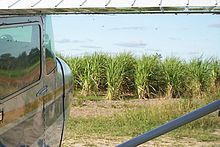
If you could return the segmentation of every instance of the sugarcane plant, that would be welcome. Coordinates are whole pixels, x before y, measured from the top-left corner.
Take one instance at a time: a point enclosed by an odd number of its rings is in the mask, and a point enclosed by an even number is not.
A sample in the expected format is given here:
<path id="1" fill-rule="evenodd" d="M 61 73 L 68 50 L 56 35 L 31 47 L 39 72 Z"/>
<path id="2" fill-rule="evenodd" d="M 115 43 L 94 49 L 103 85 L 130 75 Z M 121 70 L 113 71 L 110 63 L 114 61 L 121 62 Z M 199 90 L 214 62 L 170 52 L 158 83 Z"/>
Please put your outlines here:
<path id="1" fill-rule="evenodd" d="M 185 91 L 186 91 L 187 85 L 187 80 L 188 80 L 186 72 L 186 64 L 177 58 L 173 57 L 169 58 L 166 58 L 164 62 L 163 63 L 163 68 L 165 80 L 165 97 L 168 98 L 172 98 L 179 97 L 183 96 Z"/>
<path id="2" fill-rule="evenodd" d="M 74 81 L 74 88 L 79 91 L 83 96 L 105 94 L 107 99 L 118 99 L 126 95 L 133 96 L 137 95 L 141 99 L 160 97 L 173 98 L 185 97 L 188 98 L 198 98 L 211 93 L 215 93 L 219 91 L 220 83 L 220 61 L 214 58 L 204 59 L 202 57 L 193 59 L 187 61 L 173 57 L 165 58 L 165 59 L 157 55 L 144 55 L 141 57 L 135 57 L 129 53 L 125 53 L 113 56 L 96 52 L 95 54 L 79 57 L 64 58 L 72 69 Z"/>
<path id="3" fill-rule="evenodd" d="M 158 85 L 154 84 L 157 83 L 157 77 L 161 76 L 158 70 L 160 65 L 160 58 L 157 56 L 148 56 L 144 55 L 141 59 L 137 59 L 137 63 L 135 73 L 135 82 L 137 89 L 138 97 L 141 99 L 151 98 L 151 96 L 156 94 L 157 91 L 156 90 Z"/>
<path id="4" fill-rule="evenodd" d="M 118 99 L 120 96 L 122 86 L 123 78 L 125 74 L 125 67 L 124 56 L 122 55 L 118 55 L 115 57 L 109 58 L 109 60 L 107 62 L 106 77 L 107 75 L 107 99 L 111 100 L 114 99 Z"/>

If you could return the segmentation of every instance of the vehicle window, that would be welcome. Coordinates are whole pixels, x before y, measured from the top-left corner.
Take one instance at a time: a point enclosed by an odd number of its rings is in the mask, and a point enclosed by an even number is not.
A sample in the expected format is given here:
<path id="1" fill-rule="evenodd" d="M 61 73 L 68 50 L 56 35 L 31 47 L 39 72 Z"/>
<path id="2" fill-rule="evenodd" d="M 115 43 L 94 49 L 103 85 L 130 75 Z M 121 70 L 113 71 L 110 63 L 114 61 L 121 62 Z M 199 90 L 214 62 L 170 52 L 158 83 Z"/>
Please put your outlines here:
<path id="1" fill-rule="evenodd" d="M 46 17 L 46 33 L 44 41 L 45 40 L 46 59 L 46 73 L 49 74 L 53 71 L 56 66 L 56 62 L 54 52 L 54 42 L 53 33 L 51 19 L 50 17 Z"/>
<path id="2" fill-rule="evenodd" d="M 40 29 L 39 25 L 33 25 L 29 26 L 21 26 L 6 28 L 0 28 L 0 100 L 7 96 L 33 83 L 39 80 L 40 76 Z"/>

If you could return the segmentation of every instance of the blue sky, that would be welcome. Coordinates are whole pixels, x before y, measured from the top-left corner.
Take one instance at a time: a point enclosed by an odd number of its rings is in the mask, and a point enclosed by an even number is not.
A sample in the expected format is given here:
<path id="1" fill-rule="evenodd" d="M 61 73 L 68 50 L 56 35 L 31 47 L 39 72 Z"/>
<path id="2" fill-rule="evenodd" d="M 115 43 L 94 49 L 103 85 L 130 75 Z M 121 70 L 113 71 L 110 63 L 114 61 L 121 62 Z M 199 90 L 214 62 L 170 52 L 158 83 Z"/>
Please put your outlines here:
<path id="1" fill-rule="evenodd" d="M 175 56 L 187 59 L 203 56 L 206 57 L 220 57 L 220 16 L 214 15 L 199 15 L 192 14 L 188 15 L 184 14 L 180 15 L 169 14 L 165 15 L 145 15 L 140 14 L 136 15 L 64 15 L 52 16 L 56 51 L 61 53 L 66 56 L 79 56 L 96 52 L 106 52 L 110 54 L 116 54 L 122 52 L 130 52 L 138 56 L 145 54 L 154 54 L 159 53 L 164 57 L 171 56 Z"/>

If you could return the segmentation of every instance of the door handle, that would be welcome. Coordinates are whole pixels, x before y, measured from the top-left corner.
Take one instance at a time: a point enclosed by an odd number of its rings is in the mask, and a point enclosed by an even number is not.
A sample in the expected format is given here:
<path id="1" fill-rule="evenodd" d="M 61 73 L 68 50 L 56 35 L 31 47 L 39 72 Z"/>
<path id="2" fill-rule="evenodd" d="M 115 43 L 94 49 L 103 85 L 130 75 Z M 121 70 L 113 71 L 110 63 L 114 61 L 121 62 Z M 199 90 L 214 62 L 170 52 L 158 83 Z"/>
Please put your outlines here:
<path id="1" fill-rule="evenodd" d="M 40 96 L 43 95 L 48 92 L 48 86 L 47 85 L 45 86 L 37 92 L 36 96 Z"/>
<path id="2" fill-rule="evenodd" d="M 1 112 L 0 110 L 0 122 L 3 121 L 4 115 L 3 109 Z"/>

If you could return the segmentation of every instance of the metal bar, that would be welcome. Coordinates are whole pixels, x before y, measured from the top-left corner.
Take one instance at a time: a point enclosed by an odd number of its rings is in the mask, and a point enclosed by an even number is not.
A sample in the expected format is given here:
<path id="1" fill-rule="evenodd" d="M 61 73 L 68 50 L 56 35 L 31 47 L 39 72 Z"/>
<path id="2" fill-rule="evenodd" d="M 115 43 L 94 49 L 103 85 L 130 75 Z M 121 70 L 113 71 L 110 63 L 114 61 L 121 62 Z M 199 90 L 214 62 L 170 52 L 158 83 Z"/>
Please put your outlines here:
<path id="1" fill-rule="evenodd" d="M 162 4 L 162 1 L 164 0 L 160 0 L 159 6 L 163 5 Z"/>
<path id="2" fill-rule="evenodd" d="M 111 0 L 107 0 L 109 1 L 105 4 L 105 8 L 106 7 L 110 4 Z"/>
<path id="3" fill-rule="evenodd" d="M 161 12 L 164 12 L 164 10 L 162 6 L 162 1 L 164 0 L 161 0 L 159 4 L 159 9 L 160 7 Z"/>
<path id="4" fill-rule="evenodd" d="M 55 5 L 55 7 L 57 7 L 65 0 L 61 0 L 58 4 Z"/>
<path id="5" fill-rule="evenodd" d="M 34 4 L 30 7 L 34 7 L 39 4 L 42 0 L 40 0 L 38 1 Z"/>
<path id="6" fill-rule="evenodd" d="M 209 11 L 213 11 L 218 5 L 218 1 L 216 0 L 215 6 Z"/>
<path id="7" fill-rule="evenodd" d="M 130 140 L 119 145 L 116 147 L 134 147 L 138 145 L 142 144 L 152 139 L 162 135 L 171 131 L 186 124 L 196 120 L 213 112 L 219 109 L 220 109 L 220 99 L 219 99 L 203 107 L 193 111 L 180 117 L 169 122 L 159 127 L 148 132 Z"/>
<path id="8" fill-rule="evenodd" d="M 18 11 L 16 11 L 16 15 L 28 15 L 26 14 L 33 15 L 43 15 L 41 14 L 48 15 L 60 15 L 64 14 L 66 15 L 70 14 L 81 15 L 89 14 L 96 15 L 110 15 L 121 14 L 125 15 L 130 14 L 136 14 L 140 15 L 141 14 L 146 14 L 148 15 L 153 14 L 151 15 L 158 14 L 166 14 L 175 15 L 180 14 L 178 15 L 185 14 L 205 14 L 220 15 L 220 10 L 210 11 L 163 11 L 165 12 L 159 11 L 101 11 L 100 9 L 100 12 L 96 11 L 92 11 L 91 9 L 86 8 L 82 11 L 75 11 L 77 10 L 69 11 L 64 11 L 58 12 L 60 8 L 57 8 L 57 12 L 53 11 L 50 11 L 50 9 L 36 9 L 38 10 L 31 9 L 27 9 L 24 11 L 19 11 L 18 9 L 14 9 Z M 0 16 L 3 15 L 15 15 L 14 12 L 12 13 L 5 10 L 0 10 Z M 30 12 L 29 14 L 29 10 L 31 10 Z M 62 8 L 61 10 L 63 10 Z M 86 11 L 87 10 L 89 11 Z M 3 12 L 5 13 L 2 13 Z"/>
<path id="9" fill-rule="evenodd" d="M 22 0 L 18 0 L 16 1 L 12 4 L 7 7 L 10 8 L 17 4 L 17 3 L 21 1 Z"/>
<path id="10" fill-rule="evenodd" d="M 132 7 L 135 5 L 136 1 L 137 0 L 134 0 L 131 6 Z"/>
<path id="11" fill-rule="evenodd" d="M 189 0 L 187 0 L 187 5 L 186 3 L 185 10 L 183 11 L 188 11 L 189 9 Z"/>
<path id="12" fill-rule="evenodd" d="M 80 7 L 84 5 L 87 1 L 88 0 L 84 0 L 82 3 L 81 5 L 80 3 Z"/>

